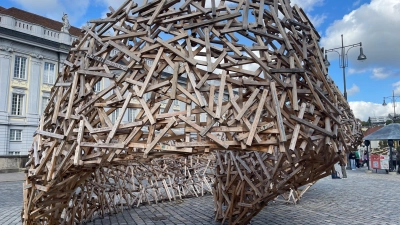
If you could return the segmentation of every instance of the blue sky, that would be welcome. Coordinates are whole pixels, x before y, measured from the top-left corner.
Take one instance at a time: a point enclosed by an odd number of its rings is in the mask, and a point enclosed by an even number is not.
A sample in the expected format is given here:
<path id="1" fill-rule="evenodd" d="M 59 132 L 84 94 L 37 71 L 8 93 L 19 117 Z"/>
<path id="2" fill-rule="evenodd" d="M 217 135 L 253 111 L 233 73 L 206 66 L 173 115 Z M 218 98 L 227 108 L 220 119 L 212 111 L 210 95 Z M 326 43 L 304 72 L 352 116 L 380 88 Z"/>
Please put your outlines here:
<path id="1" fill-rule="evenodd" d="M 349 103 L 355 115 L 362 120 L 367 120 L 369 116 L 382 116 L 393 112 L 393 105 L 382 106 L 383 97 L 390 96 L 394 90 L 396 96 L 400 96 L 400 15 L 400 0 L 291 0 L 292 4 L 297 4 L 304 9 L 321 36 L 320 45 L 327 49 L 341 47 L 341 34 L 344 34 L 344 45 L 362 43 L 367 60 L 363 62 L 356 61 L 360 49 L 356 47 L 348 51 L 348 66 L 346 70 L 346 83 Z M 15 7 L 57 20 L 61 21 L 63 12 L 67 13 L 71 24 L 77 27 L 84 25 L 87 20 L 104 17 L 110 5 L 116 8 L 125 0 L 2 0 L 0 5 L 6 8 Z M 343 90 L 343 71 L 339 68 L 338 53 L 328 53 L 328 58 L 331 64 L 329 68 L 329 74 L 342 92 Z M 397 103 L 396 111 L 400 113 L 400 103 Z M 392 99 L 387 99 L 387 102 L 392 102 Z M 400 97 L 395 99 L 400 102 Z"/>

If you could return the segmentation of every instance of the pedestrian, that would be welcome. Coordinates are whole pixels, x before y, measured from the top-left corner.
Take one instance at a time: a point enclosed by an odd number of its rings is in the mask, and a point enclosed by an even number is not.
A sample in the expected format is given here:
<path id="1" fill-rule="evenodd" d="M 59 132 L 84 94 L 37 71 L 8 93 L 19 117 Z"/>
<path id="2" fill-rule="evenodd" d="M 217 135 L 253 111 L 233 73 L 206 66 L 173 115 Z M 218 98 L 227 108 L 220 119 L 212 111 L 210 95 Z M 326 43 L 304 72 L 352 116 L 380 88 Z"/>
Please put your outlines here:
<path id="1" fill-rule="evenodd" d="M 355 170 L 355 164 L 356 156 L 354 152 L 352 150 L 349 155 L 350 165 L 352 170 Z"/>
<path id="2" fill-rule="evenodd" d="M 397 158 L 397 167 L 398 165 L 397 169 L 398 167 L 397 171 L 400 175 L 400 155 L 398 151 Z"/>
<path id="3" fill-rule="evenodd" d="M 359 150 L 355 151 L 355 163 L 357 168 L 360 168 L 360 156 L 358 151 Z"/>
<path id="4" fill-rule="evenodd" d="M 365 164 L 366 164 L 368 168 L 369 162 L 368 156 L 367 152 L 364 152 L 363 166 Z"/>
<path id="5" fill-rule="evenodd" d="M 346 170 L 347 158 L 345 153 L 344 152 L 341 156 L 340 154 L 340 157 L 341 161 L 340 159 L 339 164 L 341 168 L 342 173 L 342 177 L 343 179 L 347 179 L 347 174 Z"/>
<path id="6" fill-rule="evenodd" d="M 391 171 L 396 171 L 397 157 L 397 151 L 393 151 L 392 154 L 392 162 L 393 170 Z"/>

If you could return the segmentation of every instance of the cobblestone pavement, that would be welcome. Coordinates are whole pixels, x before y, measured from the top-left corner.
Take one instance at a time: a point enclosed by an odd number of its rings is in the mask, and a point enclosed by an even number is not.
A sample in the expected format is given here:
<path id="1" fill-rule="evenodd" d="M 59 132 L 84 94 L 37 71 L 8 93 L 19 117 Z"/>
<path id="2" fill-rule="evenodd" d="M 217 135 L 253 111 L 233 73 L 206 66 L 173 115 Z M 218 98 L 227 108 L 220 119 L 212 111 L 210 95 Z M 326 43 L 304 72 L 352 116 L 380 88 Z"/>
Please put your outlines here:
<path id="1" fill-rule="evenodd" d="M 24 175 L 23 173 L 10 173 L 6 174 L 0 174 L 0 225 L 17 224 L 21 224 L 21 220 L 20 215 L 22 207 L 23 199 L 22 191 Z"/>
<path id="2" fill-rule="evenodd" d="M 306 192 L 299 204 L 295 205 L 280 202 L 270 203 L 252 220 L 250 224 L 261 224 L 276 225 L 280 224 L 309 225 L 318 224 L 339 225 L 343 224 L 360 225 L 400 225 L 400 175 L 376 174 L 377 173 L 367 174 L 364 169 L 348 172 L 348 179 L 332 179 L 328 177 L 319 181 Z M 182 224 L 220 224 L 214 221 L 213 212 L 213 199 L 211 195 L 202 197 L 186 199 L 176 202 L 167 202 L 136 207 L 118 214 L 96 219 L 88 224 L 93 225 L 118 225 L 136 224 L 140 225 L 147 224 L 157 225 Z M 20 211 L 22 203 L 22 182 L 0 182 L 0 224 L 20 224 Z"/>

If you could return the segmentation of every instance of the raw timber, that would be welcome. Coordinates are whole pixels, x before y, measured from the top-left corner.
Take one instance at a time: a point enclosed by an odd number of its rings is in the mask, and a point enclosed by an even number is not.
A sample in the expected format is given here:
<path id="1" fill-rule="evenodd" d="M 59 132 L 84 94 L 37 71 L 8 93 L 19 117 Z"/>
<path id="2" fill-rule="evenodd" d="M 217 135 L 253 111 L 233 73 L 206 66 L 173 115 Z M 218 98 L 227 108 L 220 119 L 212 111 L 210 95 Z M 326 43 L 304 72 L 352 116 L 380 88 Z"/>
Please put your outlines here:
<path id="1" fill-rule="evenodd" d="M 24 203 L 22 215 L 24 224 L 70 224 L 79 223 L 141 203 L 173 198 L 191 193 L 196 196 L 204 190 L 213 191 L 216 220 L 233 224 L 247 224 L 268 202 L 289 191 L 316 181 L 331 174 L 332 167 L 343 155 L 361 142 L 360 125 L 354 117 L 347 102 L 327 74 L 317 32 L 302 9 L 286 0 L 260 0 L 198 1 L 156 0 L 139 3 L 127 0 L 117 9 L 110 8 L 107 18 L 91 20 L 90 26 L 84 27 L 81 37 L 74 43 L 52 90 L 50 101 L 43 114 L 37 131 L 34 135 L 23 193 Z M 124 115 L 131 109 L 137 109 L 138 113 L 132 121 L 124 122 Z M 93 89 L 100 80 L 106 85 L 100 91 Z M 212 165 L 215 177 L 210 180 L 209 170 Z"/>

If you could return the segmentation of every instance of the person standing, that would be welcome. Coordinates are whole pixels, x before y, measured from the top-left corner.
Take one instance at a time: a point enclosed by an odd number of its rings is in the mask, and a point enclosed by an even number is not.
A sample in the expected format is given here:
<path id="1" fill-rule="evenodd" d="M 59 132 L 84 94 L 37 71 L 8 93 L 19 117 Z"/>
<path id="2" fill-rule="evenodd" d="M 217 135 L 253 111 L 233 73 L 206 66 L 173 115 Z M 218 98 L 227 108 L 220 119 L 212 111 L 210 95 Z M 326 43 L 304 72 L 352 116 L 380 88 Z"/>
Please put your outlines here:
<path id="1" fill-rule="evenodd" d="M 399 173 L 400 175 L 400 155 L 398 151 L 397 153 L 397 173 Z"/>
<path id="2" fill-rule="evenodd" d="M 393 171 L 396 171 L 397 157 L 397 151 L 393 151 L 392 154 L 392 159 Z"/>
<path id="3" fill-rule="evenodd" d="M 368 157 L 367 152 L 364 152 L 363 165 L 363 167 L 365 163 L 366 164 L 368 168 L 369 161 Z"/>
<path id="4" fill-rule="evenodd" d="M 347 166 L 347 158 L 345 153 L 344 153 L 340 155 L 341 160 L 340 160 L 339 164 L 341 168 L 342 176 L 343 179 L 347 179 L 346 164 Z"/>
<path id="5" fill-rule="evenodd" d="M 355 164 L 356 156 L 354 152 L 352 150 L 349 155 L 351 169 L 354 170 L 355 170 Z"/>

